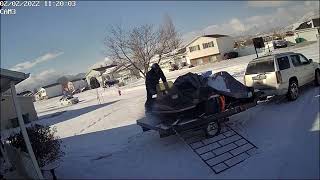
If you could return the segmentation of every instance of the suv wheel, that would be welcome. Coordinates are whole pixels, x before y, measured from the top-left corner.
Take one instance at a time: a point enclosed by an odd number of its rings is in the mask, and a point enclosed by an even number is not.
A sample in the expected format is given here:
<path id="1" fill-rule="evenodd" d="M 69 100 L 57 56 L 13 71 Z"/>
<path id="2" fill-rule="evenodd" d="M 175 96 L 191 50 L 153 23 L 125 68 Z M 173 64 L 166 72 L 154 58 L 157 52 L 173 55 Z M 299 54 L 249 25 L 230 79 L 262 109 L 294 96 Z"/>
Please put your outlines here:
<path id="1" fill-rule="evenodd" d="M 316 70 L 315 75 L 315 85 L 318 86 L 320 85 L 320 70 Z"/>
<path id="2" fill-rule="evenodd" d="M 299 90 L 298 83 L 295 81 L 291 81 L 289 84 L 288 94 L 287 95 L 289 100 L 292 101 L 296 100 L 298 98 L 299 94 Z"/>

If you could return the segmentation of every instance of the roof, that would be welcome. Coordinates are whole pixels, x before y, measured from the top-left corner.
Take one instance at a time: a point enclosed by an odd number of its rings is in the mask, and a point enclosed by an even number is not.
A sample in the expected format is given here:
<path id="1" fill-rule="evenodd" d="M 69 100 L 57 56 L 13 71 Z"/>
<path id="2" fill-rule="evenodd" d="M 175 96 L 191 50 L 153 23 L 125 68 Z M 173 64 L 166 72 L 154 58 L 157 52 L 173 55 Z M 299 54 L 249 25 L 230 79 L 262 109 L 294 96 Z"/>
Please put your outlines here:
<path id="1" fill-rule="evenodd" d="M 177 54 L 181 54 L 186 52 L 186 48 L 185 47 L 180 49 L 179 49 L 177 53 Z"/>
<path id="2" fill-rule="evenodd" d="M 43 88 L 47 88 L 52 87 L 57 85 L 61 85 L 58 83 L 52 83 L 54 84 L 50 84 L 42 87 Z"/>
<path id="3" fill-rule="evenodd" d="M 91 69 L 93 70 L 98 71 L 105 71 L 107 69 L 117 66 L 116 64 L 113 64 L 109 65 L 96 68 Z"/>
<path id="4" fill-rule="evenodd" d="M 117 66 L 116 64 L 110 64 L 112 65 L 102 66 L 97 68 L 93 68 L 88 71 L 85 75 L 86 78 L 90 73 L 91 71 L 95 71 L 102 72 L 106 70 L 107 69 Z"/>
<path id="5" fill-rule="evenodd" d="M 82 81 L 86 79 L 87 78 L 82 78 L 80 79 L 76 79 L 69 81 L 71 82 Z"/>
<path id="6" fill-rule="evenodd" d="M 183 48 L 187 47 L 188 46 L 195 41 L 201 37 L 207 37 L 214 38 L 229 37 L 228 35 L 216 34 L 212 34 L 210 35 L 205 35 L 199 36 L 195 38 L 184 46 Z"/>
<path id="7" fill-rule="evenodd" d="M 10 83 L 13 82 L 14 82 L 15 85 L 21 82 L 26 79 L 30 76 L 30 74 L 26 74 L 22 72 L 7 70 L 9 69 L 4 69 L 0 68 L 0 81 L 1 87 L 0 85 L 1 93 L 2 93 L 10 89 Z"/>
<path id="8" fill-rule="evenodd" d="M 310 28 L 312 27 L 312 26 L 311 22 L 310 24 L 308 24 L 310 21 L 306 22 L 304 22 L 299 25 L 295 30 L 298 30 Z"/>
<path id="9" fill-rule="evenodd" d="M 303 29 L 312 28 L 312 23 L 313 25 L 315 27 L 319 27 L 319 24 L 320 18 L 316 18 L 314 19 L 313 19 L 309 21 L 304 22 L 299 25 L 295 30 L 299 30 Z M 311 21 L 313 22 L 311 23 L 310 23 Z"/>
<path id="10" fill-rule="evenodd" d="M 31 91 L 27 90 L 28 91 L 24 91 L 22 92 L 17 94 L 17 95 L 22 96 L 32 96 L 33 94 Z"/>
<path id="11" fill-rule="evenodd" d="M 83 77 L 85 78 L 79 78 L 71 80 L 70 82 L 80 81 L 81 80 L 85 80 L 87 78 Z"/>
<path id="12" fill-rule="evenodd" d="M 228 37 L 228 35 L 217 34 L 214 34 L 210 35 L 204 35 L 200 37 L 208 37 L 217 38 L 224 37 Z"/>
<path id="13" fill-rule="evenodd" d="M 115 72 L 119 72 L 125 70 L 126 70 L 134 65 L 130 64 L 127 64 L 125 65 L 119 66 L 113 71 Z"/>

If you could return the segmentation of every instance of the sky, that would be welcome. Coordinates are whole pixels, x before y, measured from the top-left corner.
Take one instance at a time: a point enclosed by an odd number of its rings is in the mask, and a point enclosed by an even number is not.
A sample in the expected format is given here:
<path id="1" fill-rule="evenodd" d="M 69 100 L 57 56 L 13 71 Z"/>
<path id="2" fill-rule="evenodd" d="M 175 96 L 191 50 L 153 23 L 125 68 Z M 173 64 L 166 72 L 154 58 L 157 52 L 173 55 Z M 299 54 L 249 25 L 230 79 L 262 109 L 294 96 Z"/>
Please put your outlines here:
<path id="1" fill-rule="evenodd" d="M 252 30 L 261 31 L 270 27 L 290 24 L 300 17 L 313 10 L 319 10 L 319 2 L 315 1 L 220 1 L 157 1 L 152 2 L 142 1 L 122 1 L 118 2 L 108 1 L 76 1 L 76 7 L 43 7 L 28 7 L 16 8 L 16 15 L 1 15 L 1 68 L 31 73 L 31 77 L 22 84 L 28 89 L 64 74 L 75 74 L 85 72 L 95 63 L 103 62 L 107 53 L 103 42 L 111 25 L 120 24 L 126 29 L 145 24 L 159 25 L 166 14 L 170 16 L 177 29 L 185 41 L 189 40 L 198 35 L 204 34 L 217 33 L 233 35 L 238 35 Z"/>

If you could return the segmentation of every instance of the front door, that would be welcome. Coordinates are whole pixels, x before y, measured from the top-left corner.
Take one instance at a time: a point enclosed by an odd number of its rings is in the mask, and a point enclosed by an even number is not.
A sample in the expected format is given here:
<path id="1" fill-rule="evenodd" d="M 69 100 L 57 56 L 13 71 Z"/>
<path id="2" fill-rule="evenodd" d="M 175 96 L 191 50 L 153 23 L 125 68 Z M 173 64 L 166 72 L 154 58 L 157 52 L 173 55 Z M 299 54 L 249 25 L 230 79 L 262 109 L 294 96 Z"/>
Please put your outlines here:
<path id="1" fill-rule="evenodd" d="M 289 78 L 294 76 L 295 75 L 294 71 L 291 70 L 294 68 L 289 68 L 293 65 L 290 65 L 290 62 L 288 56 L 284 56 L 280 57 L 277 57 L 277 62 L 280 73 L 281 71 L 282 83 L 284 84 L 288 84 L 289 82 Z"/>
<path id="2" fill-rule="evenodd" d="M 305 73 L 306 81 L 306 83 L 308 83 L 314 80 L 314 68 L 312 64 L 304 55 L 300 54 L 299 53 L 300 60 L 304 69 Z"/>
<path id="3" fill-rule="evenodd" d="M 298 80 L 298 83 L 300 86 L 305 84 L 307 81 L 307 77 L 306 73 L 304 69 L 304 67 L 300 59 L 300 56 L 297 54 L 293 55 L 290 55 L 291 60 L 294 67 L 294 73 Z"/>

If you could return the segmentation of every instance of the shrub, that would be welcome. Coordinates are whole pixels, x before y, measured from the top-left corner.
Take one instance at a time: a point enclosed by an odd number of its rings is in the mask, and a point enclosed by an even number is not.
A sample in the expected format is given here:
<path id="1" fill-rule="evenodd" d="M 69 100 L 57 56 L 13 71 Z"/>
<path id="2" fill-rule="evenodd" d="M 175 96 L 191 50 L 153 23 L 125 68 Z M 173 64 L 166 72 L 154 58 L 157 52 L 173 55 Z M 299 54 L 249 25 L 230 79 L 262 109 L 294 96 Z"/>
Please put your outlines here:
<path id="1" fill-rule="evenodd" d="M 27 128 L 27 132 L 34 152 L 40 167 L 42 167 L 46 165 L 59 159 L 64 156 L 64 152 L 60 149 L 61 144 L 61 140 L 54 136 L 56 132 L 56 128 L 51 128 L 48 126 L 43 126 L 39 125 L 35 124 L 37 125 L 31 125 L 33 126 Z M 22 151 L 27 152 L 27 150 L 22 133 L 23 132 L 19 132 L 19 133 L 12 135 L 8 138 L 9 143 L 13 146 L 17 148 L 20 148 Z"/>

